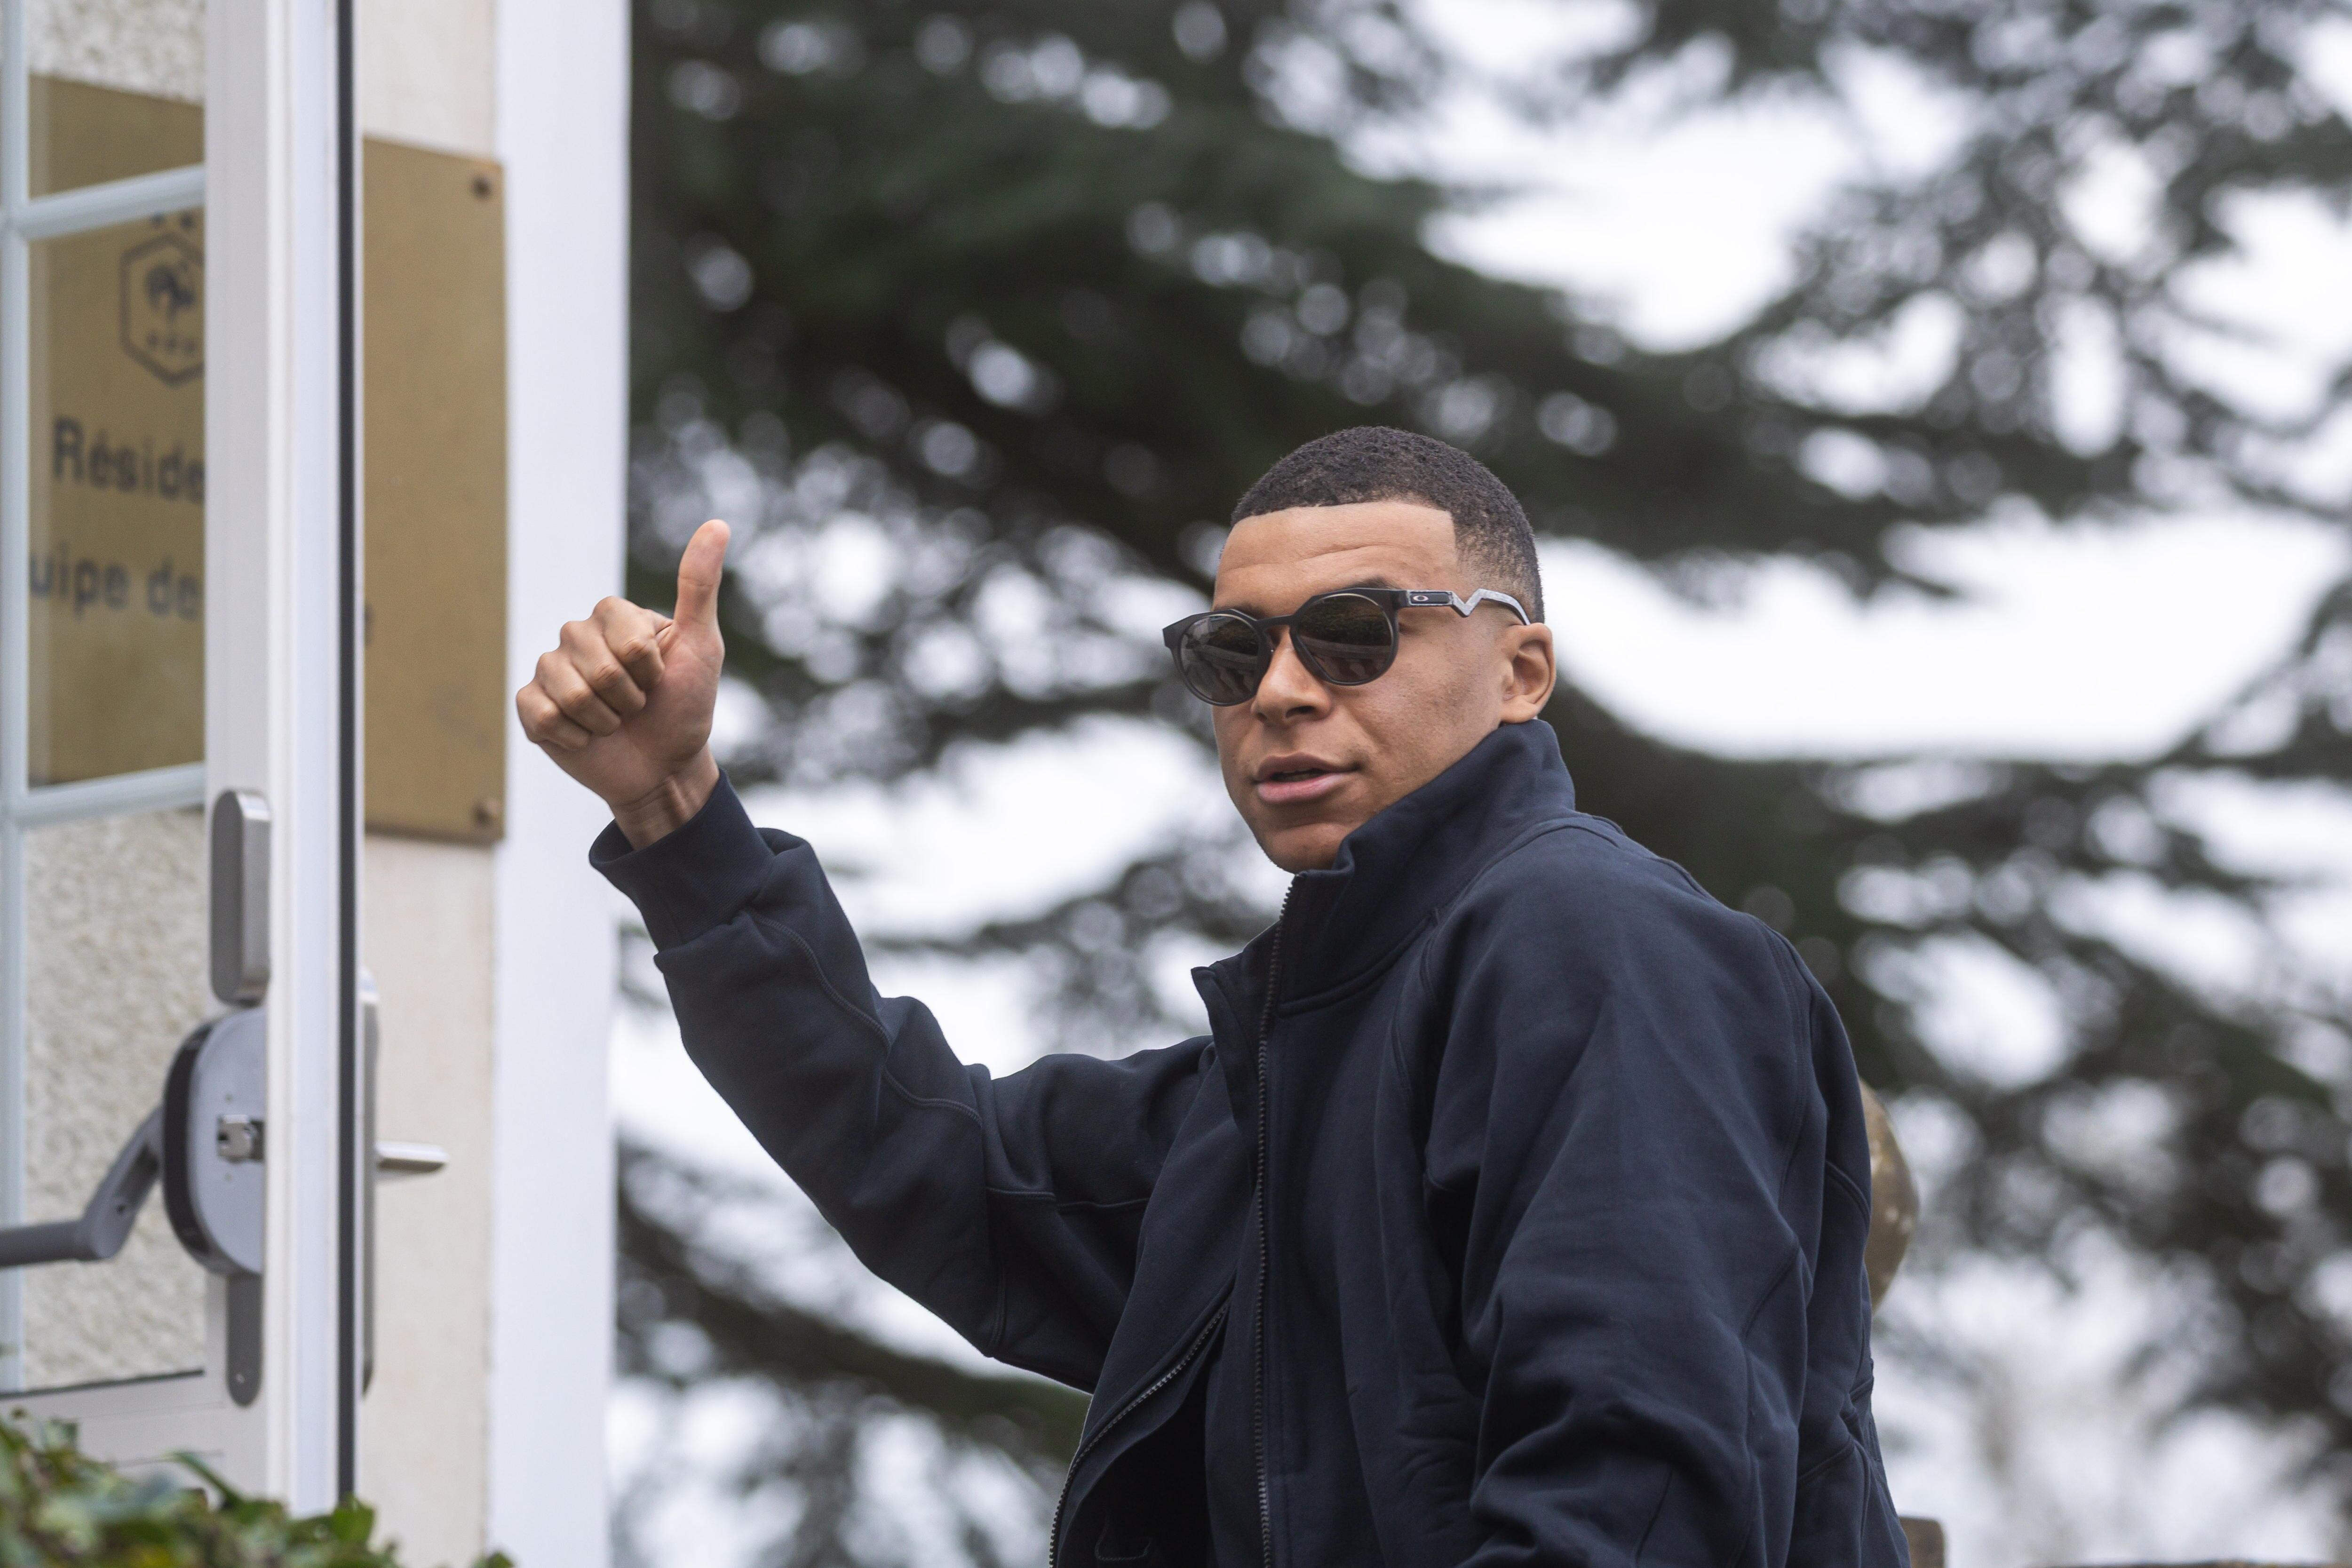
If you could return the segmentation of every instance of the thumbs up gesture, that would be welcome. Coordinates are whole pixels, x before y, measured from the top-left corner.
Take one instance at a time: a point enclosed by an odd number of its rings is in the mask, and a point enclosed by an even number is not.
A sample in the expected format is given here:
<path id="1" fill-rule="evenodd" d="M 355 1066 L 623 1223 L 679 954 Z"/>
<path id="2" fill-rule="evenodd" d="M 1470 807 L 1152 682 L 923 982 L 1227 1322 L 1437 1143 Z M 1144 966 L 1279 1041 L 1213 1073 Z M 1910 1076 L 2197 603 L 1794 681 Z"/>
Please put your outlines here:
<path id="1" fill-rule="evenodd" d="M 564 624 L 558 647 L 539 658 L 533 679 L 516 694 L 523 732 L 568 773 L 604 799 L 631 844 L 642 847 L 690 820 L 707 800 L 719 774 L 708 745 L 724 652 L 716 604 L 730 531 L 725 522 L 713 519 L 693 534 L 679 563 L 675 617 L 666 616 L 614 596 L 602 600 L 587 619 Z"/>

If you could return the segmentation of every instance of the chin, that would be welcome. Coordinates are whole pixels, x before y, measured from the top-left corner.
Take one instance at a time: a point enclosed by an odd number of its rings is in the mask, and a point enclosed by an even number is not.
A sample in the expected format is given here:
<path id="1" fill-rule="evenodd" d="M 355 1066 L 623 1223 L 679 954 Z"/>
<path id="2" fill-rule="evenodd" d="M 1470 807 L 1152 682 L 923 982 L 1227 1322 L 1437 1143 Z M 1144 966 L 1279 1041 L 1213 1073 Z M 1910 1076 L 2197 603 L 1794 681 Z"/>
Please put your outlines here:
<path id="1" fill-rule="evenodd" d="M 1256 836 L 1262 850 L 1279 869 L 1291 874 L 1330 868 L 1336 858 L 1339 847 L 1355 824 L 1318 823 L 1301 826 L 1261 832 Z"/>

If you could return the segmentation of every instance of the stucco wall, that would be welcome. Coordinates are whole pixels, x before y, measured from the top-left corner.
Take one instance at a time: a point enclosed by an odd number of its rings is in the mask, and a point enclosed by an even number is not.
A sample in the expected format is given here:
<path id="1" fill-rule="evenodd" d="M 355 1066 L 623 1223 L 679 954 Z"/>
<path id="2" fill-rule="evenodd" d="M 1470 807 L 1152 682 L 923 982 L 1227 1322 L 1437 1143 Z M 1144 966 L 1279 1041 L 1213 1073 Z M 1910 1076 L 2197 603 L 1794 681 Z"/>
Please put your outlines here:
<path id="1" fill-rule="evenodd" d="M 37 827 L 26 832 L 26 1219 L 41 1221 L 78 1216 L 125 1141 L 160 1100 L 170 1058 L 183 1037 L 213 1010 L 207 988 L 202 813 L 193 808 Z M 205 1275 L 173 1237 L 159 1195 L 151 1197 L 123 1253 L 105 1265 L 63 1264 L 23 1271 L 24 1386 L 32 1389 L 203 1368 L 205 1362 Z"/>
<path id="2" fill-rule="evenodd" d="M 490 853 L 483 849 L 372 837 L 366 845 L 364 920 L 367 961 L 380 992 L 379 1137 L 439 1144 L 451 1156 L 447 1169 L 433 1176 L 383 1183 L 377 1194 L 375 1374 L 362 1407 L 361 1490 L 416 1563 L 466 1563 L 483 1549 L 486 1510 L 490 1148 L 492 876 Z"/>
<path id="3" fill-rule="evenodd" d="M 358 60 L 362 132 L 455 153 L 490 157 L 495 152 L 494 53 L 495 7 L 491 0 L 360 0 L 362 49 Z"/>
<path id="4" fill-rule="evenodd" d="M 191 101 L 203 99 L 205 12 L 204 0 L 32 0 L 26 16 L 27 61 L 32 72 Z"/>

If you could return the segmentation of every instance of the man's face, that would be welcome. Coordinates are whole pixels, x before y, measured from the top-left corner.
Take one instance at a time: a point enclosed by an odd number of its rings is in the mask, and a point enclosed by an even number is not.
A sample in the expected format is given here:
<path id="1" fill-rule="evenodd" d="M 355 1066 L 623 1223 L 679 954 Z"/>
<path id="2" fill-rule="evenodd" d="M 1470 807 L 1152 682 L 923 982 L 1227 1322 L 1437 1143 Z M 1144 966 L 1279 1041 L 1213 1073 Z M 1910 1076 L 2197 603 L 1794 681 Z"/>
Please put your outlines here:
<path id="1" fill-rule="evenodd" d="M 1399 611 L 1400 641 L 1392 668 L 1365 686 L 1332 687 L 1316 679 L 1296 658 L 1286 628 L 1254 699 L 1213 711 L 1222 770 L 1229 794 L 1266 855 L 1290 872 L 1330 866 L 1342 838 L 1377 812 L 1434 778 L 1501 723 L 1526 721 L 1540 713 L 1553 689 L 1553 651 L 1548 627 L 1521 626 L 1507 609 L 1488 604 L 1465 619 L 1447 608 L 1418 607 Z M 1288 615 L 1313 594 L 1354 586 L 1448 589 L 1460 595 L 1501 584 L 1471 582 L 1463 574 L 1449 514 L 1420 504 L 1389 501 L 1299 509 L 1253 517 L 1233 528 L 1218 566 L 1214 605 L 1263 616 Z"/>

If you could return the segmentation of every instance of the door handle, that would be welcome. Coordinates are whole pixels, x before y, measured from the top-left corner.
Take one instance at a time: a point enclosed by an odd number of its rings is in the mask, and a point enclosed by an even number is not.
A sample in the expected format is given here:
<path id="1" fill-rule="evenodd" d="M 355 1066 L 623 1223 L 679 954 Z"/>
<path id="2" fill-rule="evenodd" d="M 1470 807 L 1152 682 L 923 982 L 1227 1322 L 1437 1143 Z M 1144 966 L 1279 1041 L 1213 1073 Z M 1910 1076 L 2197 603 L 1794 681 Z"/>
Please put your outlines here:
<path id="1" fill-rule="evenodd" d="M 173 1053 L 161 1099 L 117 1154 L 79 1218 L 0 1228 L 0 1269 L 68 1262 L 104 1262 L 121 1253 L 150 1194 L 160 1182 L 173 1230 L 185 1250 L 207 1269 L 230 1279 L 232 1297 L 231 1388 L 243 1405 L 258 1387 L 258 1300 L 253 1289 L 264 1265 L 267 1010 L 255 1005 L 232 1011 L 197 1026 Z M 374 1139 L 379 1027 L 373 979 L 362 973 L 365 1135 L 363 1378 L 372 1378 L 375 1311 L 375 1189 L 378 1182 L 434 1174 L 446 1167 L 450 1157 L 438 1145 Z"/>
<path id="2" fill-rule="evenodd" d="M 436 1145 L 418 1142 L 379 1141 L 374 1144 L 374 1171 L 378 1180 L 393 1180 L 436 1173 L 447 1166 L 449 1157 L 446 1151 Z"/>
<path id="3" fill-rule="evenodd" d="M 262 1009 L 249 1008 L 224 1015 L 199 1026 L 177 1047 L 167 1073 L 162 1102 L 149 1113 L 115 1158 L 79 1219 L 0 1228 L 0 1268 L 110 1260 L 124 1245 L 146 1200 L 160 1180 L 172 1227 L 186 1251 L 210 1271 L 232 1278 L 258 1275 L 262 1268 L 264 1180 L 262 1169 L 266 1018 Z"/>
<path id="4" fill-rule="evenodd" d="M 372 1385 L 374 1360 L 378 1266 L 376 1190 L 381 1182 L 431 1175 L 446 1168 L 450 1159 L 444 1148 L 429 1143 L 379 1140 L 376 1136 L 378 1069 L 381 1040 L 380 995 L 372 972 L 361 969 L 362 1063 L 362 1135 L 370 1156 L 364 1165 L 362 1216 L 364 1284 L 362 1292 L 362 1391 Z"/>
<path id="5" fill-rule="evenodd" d="M 235 1404 L 248 1406 L 257 1396 L 261 1381 L 266 1141 L 267 1016 L 257 1005 L 228 1012 L 196 1027 L 177 1047 L 166 1073 L 162 1103 L 149 1113 L 112 1163 L 79 1219 L 0 1228 L 0 1268 L 64 1262 L 103 1262 L 120 1254 L 150 1193 L 160 1182 L 173 1230 L 185 1250 L 209 1271 L 226 1277 L 227 1300 L 226 1384 Z"/>

